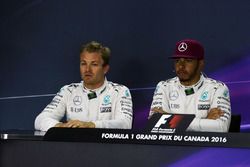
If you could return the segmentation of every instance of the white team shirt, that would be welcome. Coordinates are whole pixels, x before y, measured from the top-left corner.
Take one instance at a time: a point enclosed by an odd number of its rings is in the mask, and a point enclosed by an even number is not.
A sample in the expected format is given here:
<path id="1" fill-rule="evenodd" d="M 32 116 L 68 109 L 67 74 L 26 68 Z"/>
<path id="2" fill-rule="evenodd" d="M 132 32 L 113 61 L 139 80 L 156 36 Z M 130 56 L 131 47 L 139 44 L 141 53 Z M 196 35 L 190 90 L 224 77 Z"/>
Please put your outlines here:
<path id="1" fill-rule="evenodd" d="M 153 100 L 151 105 L 151 109 L 157 107 L 161 108 L 168 113 L 185 114 L 195 114 L 195 118 L 189 126 L 187 130 L 190 131 L 195 131 L 218 132 L 228 132 L 229 127 L 231 119 L 231 107 L 230 100 L 229 91 L 227 87 L 224 83 L 205 77 L 202 74 L 200 79 L 195 85 L 187 87 L 182 85 L 177 77 L 164 81 L 159 82 L 154 93 Z M 213 108 L 219 108 L 225 112 L 225 114 L 219 118 L 215 120 L 210 119 L 206 119 L 208 112 Z M 194 93 L 186 96 L 185 89 L 192 89 L 193 87 Z M 149 116 L 153 115 L 153 111 L 150 111 Z"/>
<path id="2" fill-rule="evenodd" d="M 79 83 L 75 83 L 62 87 L 61 89 L 53 99 L 40 114 L 36 117 L 35 122 L 35 129 L 37 130 L 46 131 L 50 128 L 55 126 L 66 114 L 66 120 L 77 120 L 95 123 L 96 128 L 104 128 L 127 129 L 131 129 L 132 125 L 133 112 L 132 107 L 132 100 L 130 92 L 128 88 L 122 85 L 110 82 L 105 79 L 104 83 L 99 89 L 93 90 L 97 96 L 96 98 L 89 99 L 88 95 L 92 91 L 82 86 L 84 85 L 83 81 Z"/>

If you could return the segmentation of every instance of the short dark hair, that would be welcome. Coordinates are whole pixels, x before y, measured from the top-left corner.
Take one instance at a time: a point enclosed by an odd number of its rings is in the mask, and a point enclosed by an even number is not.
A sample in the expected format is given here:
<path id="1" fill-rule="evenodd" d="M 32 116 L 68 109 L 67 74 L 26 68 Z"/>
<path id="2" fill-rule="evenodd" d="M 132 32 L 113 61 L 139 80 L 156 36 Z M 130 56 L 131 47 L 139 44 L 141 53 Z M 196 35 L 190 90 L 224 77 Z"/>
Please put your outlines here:
<path id="1" fill-rule="evenodd" d="M 88 43 L 81 46 L 80 50 L 80 54 L 85 51 L 86 51 L 90 53 L 96 52 L 101 54 L 101 56 L 104 62 L 103 66 L 104 64 L 104 66 L 109 64 L 110 56 L 111 52 L 109 48 L 102 45 L 102 44 L 95 41 L 92 41 Z"/>

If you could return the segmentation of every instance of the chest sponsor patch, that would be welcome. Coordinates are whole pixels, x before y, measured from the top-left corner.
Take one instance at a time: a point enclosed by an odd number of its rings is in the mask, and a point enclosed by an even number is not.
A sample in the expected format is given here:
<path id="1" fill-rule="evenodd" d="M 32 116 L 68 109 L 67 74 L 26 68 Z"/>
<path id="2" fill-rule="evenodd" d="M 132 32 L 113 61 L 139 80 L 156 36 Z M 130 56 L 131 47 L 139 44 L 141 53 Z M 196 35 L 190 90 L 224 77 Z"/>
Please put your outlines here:
<path id="1" fill-rule="evenodd" d="M 209 95 L 208 91 L 204 91 L 201 95 L 200 98 L 201 101 L 205 101 L 209 99 Z"/>
<path id="2" fill-rule="evenodd" d="M 210 108 L 210 104 L 198 104 L 198 110 L 209 110 Z"/>
<path id="3" fill-rule="evenodd" d="M 170 108 L 173 109 L 179 109 L 180 108 L 180 104 L 170 104 Z"/>
<path id="4" fill-rule="evenodd" d="M 101 107 L 100 109 L 100 113 L 106 113 L 111 112 L 111 107 Z"/>
<path id="5" fill-rule="evenodd" d="M 70 107 L 70 111 L 76 113 L 83 112 L 83 109 L 81 108 L 74 107 Z"/>
<path id="6" fill-rule="evenodd" d="M 110 95 L 106 95 L 103 99 L 103 101 L 102 105 L 106 106 L 111 104 L 111 96 Z"/>

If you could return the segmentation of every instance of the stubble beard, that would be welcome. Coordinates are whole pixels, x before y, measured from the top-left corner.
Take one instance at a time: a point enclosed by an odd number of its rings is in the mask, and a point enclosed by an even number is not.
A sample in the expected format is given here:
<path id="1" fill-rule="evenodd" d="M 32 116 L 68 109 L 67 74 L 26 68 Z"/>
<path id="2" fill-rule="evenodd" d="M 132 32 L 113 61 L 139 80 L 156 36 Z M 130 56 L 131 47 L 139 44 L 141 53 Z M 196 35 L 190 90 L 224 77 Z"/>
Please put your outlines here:
<path id="1" fill-rule="evenodd" d="M 198 71 L 199 66 L 197 65 L 195 69 L 191 72 L 184 71 L 180 72 L 177 72 L 177 76 L 179 79 L 179 80 L 183 85 L 190 86 L 193 84 L 196 84 L 192 82 L 197 82 L 195 81 L 194 81 L 197 75 L 201 75 L 198 73 L 199 69 Z"/>

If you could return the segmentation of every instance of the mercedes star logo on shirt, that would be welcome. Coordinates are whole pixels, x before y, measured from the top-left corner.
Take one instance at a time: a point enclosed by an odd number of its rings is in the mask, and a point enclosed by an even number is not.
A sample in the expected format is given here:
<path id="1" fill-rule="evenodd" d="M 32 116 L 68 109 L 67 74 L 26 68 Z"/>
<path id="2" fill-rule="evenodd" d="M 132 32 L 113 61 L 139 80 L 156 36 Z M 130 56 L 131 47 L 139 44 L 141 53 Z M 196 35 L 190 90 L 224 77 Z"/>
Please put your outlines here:
<path id="1" fill-rule="evenodd" d="M 79 96 L 75 96 L 73 100 L 74 104 L 76 105 L 80 105 L 82 102 L 82 98 Z"/>

